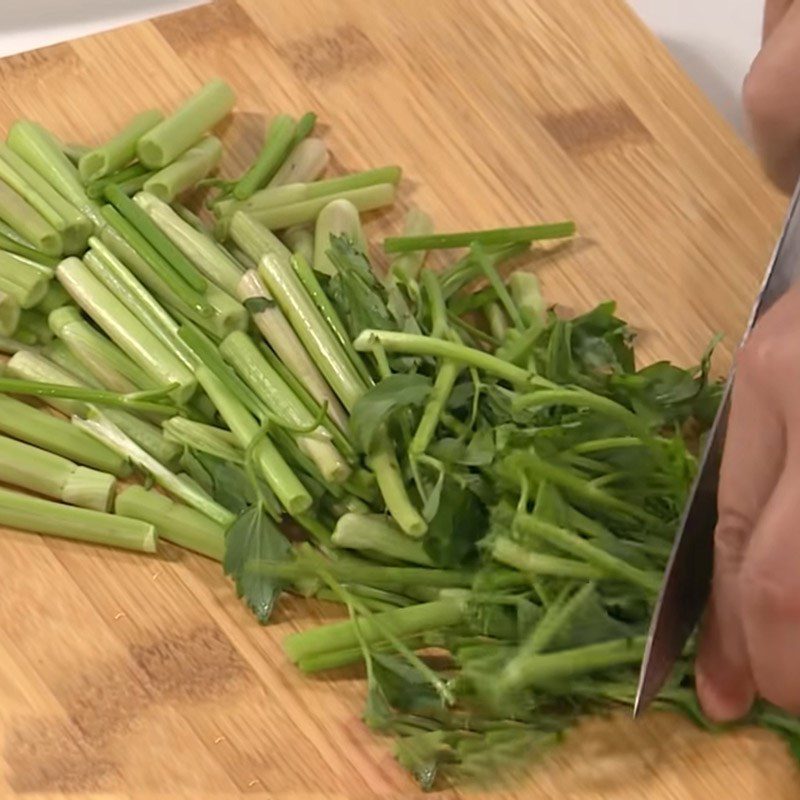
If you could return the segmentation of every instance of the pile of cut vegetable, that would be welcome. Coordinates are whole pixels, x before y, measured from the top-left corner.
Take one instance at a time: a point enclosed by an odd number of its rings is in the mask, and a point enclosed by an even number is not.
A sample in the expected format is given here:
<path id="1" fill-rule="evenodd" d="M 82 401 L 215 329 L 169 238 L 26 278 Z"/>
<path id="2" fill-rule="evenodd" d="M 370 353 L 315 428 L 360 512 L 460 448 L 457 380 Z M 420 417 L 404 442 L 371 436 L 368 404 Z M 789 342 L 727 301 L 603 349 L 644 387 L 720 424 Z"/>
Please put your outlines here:
<path id="1" fill-rule="evenodd" d="M 708 381 L 708 353 L 688 371 L 664 362 L 637 369 L 629 330 L 609 302 L 568 320 L 545 305 L 534 274 L 508 267 L 538 243 L 572 237 L 572 222 L 437 235 L 427 214 L 411 209 L 402 235 L 383 240 L 389 268 L 373 271 L 360 214 L 392 204 L 401 173 L 394 165 L 326 178 L 327 149 L 314 133 L 315 115 L 274 117 L 253 166 L 235 181 L 214 177 L 223 145 L 210 131 L 233 109 L 234 94 L 224 81 L 212 81 L 169 117 L 154 109 L 137 115 L 116 137 L 94 149 L 64 144 L 36 122 L 16 121 L 0 151 L 0 346 L 9 355 L 0 382 L 0 482 L 0 525 L 153 553 L 160 539 L 216 559 L 259 620 L 266 623 L 282 591 L 341 602 L 350 618 L 287 637 L 285 653 L 305 673 L 363 663 L 367 680 L 366 723 L 396 737 L 396 756 L 424 786 L 492 774 L 553 744 L 581 716 L 631 704 L 647 625 L 676 524 L 696 467 L 696 444 L 715 413 L 720 387 Z M 689 653 L 658 702 L 706 725 L 695 703 Z M 752 719 L 798 742 L 800 724 L 763 706 Z M 426 268 L 427 252 L 454 251 L 445 268 Z M 181 202 L 189 192 L 206 203 L 199 216 Z"/>

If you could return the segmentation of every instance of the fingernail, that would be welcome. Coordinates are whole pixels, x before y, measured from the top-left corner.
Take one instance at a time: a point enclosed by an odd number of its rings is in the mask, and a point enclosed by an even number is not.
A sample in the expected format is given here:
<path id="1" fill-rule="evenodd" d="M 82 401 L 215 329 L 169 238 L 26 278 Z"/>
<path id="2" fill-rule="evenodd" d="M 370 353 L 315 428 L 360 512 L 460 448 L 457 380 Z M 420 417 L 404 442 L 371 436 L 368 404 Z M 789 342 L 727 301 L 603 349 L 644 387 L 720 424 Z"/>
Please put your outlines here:
<path id="1" fill-rule="evenodd" d="M 701 707 L 708 718 L 713 721 L 721 723 L 736 721 L 748 713 L 753 701 L 752 694 L 747 686 L 734 684 L 727 685 L 706 675 L 702 668 L 697 667 L 695 677 L 696 690 Z"/>

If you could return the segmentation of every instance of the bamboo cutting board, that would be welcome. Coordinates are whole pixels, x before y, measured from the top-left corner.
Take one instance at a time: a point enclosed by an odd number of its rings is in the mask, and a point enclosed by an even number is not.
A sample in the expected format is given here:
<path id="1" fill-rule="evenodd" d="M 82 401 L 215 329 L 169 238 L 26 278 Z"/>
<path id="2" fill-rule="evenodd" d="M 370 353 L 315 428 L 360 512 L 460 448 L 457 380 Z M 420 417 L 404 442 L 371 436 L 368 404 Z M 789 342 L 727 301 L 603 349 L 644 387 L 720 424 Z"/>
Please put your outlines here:
<path id="1" fill-rule="evenodd" d="M 727 332 L 717 365 L 725 370 L 778 230 L 785 201 L 768 188 L 745 148 L 620 0 L 370 0 L 219 0 L 210 6 L 111 33 L 0 61 L 0 126 L 26 115 L 71 140 L 100 143 L 137 111 L 155 105 L 170 109 L 212 75 L 227 78 L 239 93 L 237 113 L 225 130 L 228 174 L 240 170 L 256 152 L 267 113 L 318 110 L 338 169 L 359 169 L 397 162 L 407 169 L 399 206 L 415 202 L 433 214 L 441 231 L 575 218 L 582 233 L 579 242 L 535 263 L 549 299 L 574 310 L 611 297 L 641 333 L 641 355 L 693 363 L 715 330 Z M 282 602 L 273 625 L 261 629 L 241 607 L 218 565 L 169 547 L 152 558 L 4 531 L 0 543 L 0 726 L 3 757 L 1 797 L 269 797 L 277 800 L 413 798 L 418 791 L 390 756 L 390 748 L 359 722 L 363 688 L 360 677 L 302 679 L 281 654 L 282 636 L 333 612 L 292 599 Z M 623 719 L 587 723 L 563 748 L 532 768 L 527 783 L 486 795 L 501 798 L 602 800 L 798 797 L 800 780 L 781 744 L 766 734 L 746 732 L 714 739 L 673 718 L 655 715 L 638 725 Z M 398 228 L 402 208 L 372 226 L 373 232 Z"/>

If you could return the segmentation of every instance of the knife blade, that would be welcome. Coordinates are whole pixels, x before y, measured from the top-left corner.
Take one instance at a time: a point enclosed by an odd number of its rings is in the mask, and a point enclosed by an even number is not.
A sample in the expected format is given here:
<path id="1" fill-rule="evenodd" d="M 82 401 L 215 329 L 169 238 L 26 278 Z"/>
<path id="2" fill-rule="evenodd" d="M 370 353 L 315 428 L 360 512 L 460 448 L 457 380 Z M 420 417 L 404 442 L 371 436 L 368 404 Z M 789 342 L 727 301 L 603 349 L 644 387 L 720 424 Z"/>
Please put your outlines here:
<path id="1" fill-rule="evenodd" d="M 651 622 L 641 669 L 633 713 L 635 718 L 651 703 L 666 682 L 701 616 L 709 596 L 713 566 L 713 535 L 717 520 L 717 495 L 721 462 L 735 373 L 732 369 L 725 386 L 718 413 L 710 430 L 695 479 L 678 528 L 660 592 Z M 751 312 L 740 346 L 744 344 L 757 321 L 792 285 L 800 274 L 800 182 L 788 208 L 782 232 L 775 248 L 758 295 Z"/>

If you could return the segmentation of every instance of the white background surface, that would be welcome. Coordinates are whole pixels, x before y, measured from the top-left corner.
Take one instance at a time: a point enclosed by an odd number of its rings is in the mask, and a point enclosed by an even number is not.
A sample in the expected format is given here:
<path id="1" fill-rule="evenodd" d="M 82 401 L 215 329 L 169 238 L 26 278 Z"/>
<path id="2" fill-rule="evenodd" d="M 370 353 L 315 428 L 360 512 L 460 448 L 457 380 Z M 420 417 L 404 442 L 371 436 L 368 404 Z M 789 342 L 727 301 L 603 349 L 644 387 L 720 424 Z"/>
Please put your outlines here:
<path id="1" fill-rule="evenodd" d="M 721 111 L 739 130 L 743 131 L 739 97 L 741 84 L 750 62 L 758 49 L 763 0 L 629 0 L 636 10 L 667 45 L 682 66 L 711 98 Z M 0 0 L 2 19 L 0 23 L 0 57 L 62 41 L 160 14 L 199 4 L 206 0 Z M 262 0 L 266 2 L 291 2 L 291 0 Z M 572 0 L 577 4 L 595 0 Z"/>
<path id="2" fill-rule="evenodd" d="M 203 0 L 0 0 L 2 15 L 0 22 L 0 57 L 64 41 L 162 14 L 176 11 L 207 1 Z"/>
<path id="3" fill-rule="evenodd" d="M 674 57 L 694 80 L 711 98 L 723 114 L 740 132 L 744 132 L 740 99 L 741 84 L 760 45 L 763 0 L 629 0 L 632 6 L 670 49 Z M 575 0 L 580 3 L 592 0 Z"/>

